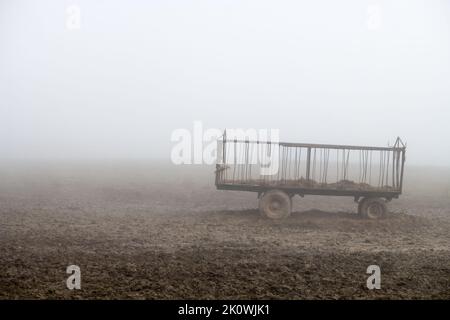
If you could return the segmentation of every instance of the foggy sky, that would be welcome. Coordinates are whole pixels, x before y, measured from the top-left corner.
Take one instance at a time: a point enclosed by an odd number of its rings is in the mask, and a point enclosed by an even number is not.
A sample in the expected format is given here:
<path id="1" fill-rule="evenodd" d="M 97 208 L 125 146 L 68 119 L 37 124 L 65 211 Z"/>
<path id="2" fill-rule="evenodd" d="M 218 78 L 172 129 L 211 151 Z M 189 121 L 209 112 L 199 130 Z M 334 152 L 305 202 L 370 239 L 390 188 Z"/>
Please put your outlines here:
<path id="1" fill-rule="evenodd" d="M 202 121 L 205 128 L 278 128 L 283 141 L 369 145 L 386 145 L 400 135 L 408 144 L 408 163 L 431 165 L 449 165 L 450 158 L 450 2 L 445 0 L 339 1 L 232 1 L 127 1 L 109 0 L 49 1 L 0 0 L 0 158 L 12 159 L 45 158 L 156 158 L 169 159 L 173 144 L 170 140 L 172 131 L 179 128 L 192 129 L 194 120 Z M 81 11 L 80 29 L 67 28 L 67 7 L 77 5 Z M 373 7 L 381 9 L 374 27 L 371 23 Z"/>

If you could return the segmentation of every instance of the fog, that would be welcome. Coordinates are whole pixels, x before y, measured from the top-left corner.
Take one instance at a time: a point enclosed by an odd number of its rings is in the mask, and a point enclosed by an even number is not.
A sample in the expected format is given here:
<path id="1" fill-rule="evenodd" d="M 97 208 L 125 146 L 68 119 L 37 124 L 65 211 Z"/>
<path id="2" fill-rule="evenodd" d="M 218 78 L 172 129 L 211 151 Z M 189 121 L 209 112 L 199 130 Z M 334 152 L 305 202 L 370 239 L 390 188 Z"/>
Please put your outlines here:
<path id="1" fill-rule="evenodd" d="M 0 0 L 0 159 L 71 159 L 142 158 L 169 159 L 172 146 L 171 133 L 178 128 L 193 130 L 193 121 L 201 121 L 205 128 L 279 128 L 282 141 L 368 145 L 386 145 L 399 136 L 407 143 L 408 163 L 420 165 L 447 165 L 450 161 L 450 2 L 445 0 L 339 1 L 191 1 L 126 1 L 110 0 L 48 1 Z M 79 24 L 73 24 L 73 8 L 79 9 Z"/>

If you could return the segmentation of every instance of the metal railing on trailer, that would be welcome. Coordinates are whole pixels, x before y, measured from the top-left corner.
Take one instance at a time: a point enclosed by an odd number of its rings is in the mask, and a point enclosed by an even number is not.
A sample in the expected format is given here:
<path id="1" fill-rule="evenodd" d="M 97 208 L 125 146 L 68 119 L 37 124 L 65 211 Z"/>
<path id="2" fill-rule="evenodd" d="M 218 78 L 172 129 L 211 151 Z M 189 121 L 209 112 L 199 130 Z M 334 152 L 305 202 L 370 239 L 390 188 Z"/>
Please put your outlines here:
<path id="1" fill-rule="evenodd" d="M 394 145 L 385 147 L 298 143 L 227 139 L 226 130 L 223 135 L 218 141 L 218 152 L 216 168 L 216 188 L 224 190 L 233 190 L 252 191 L 263 194 L 271 190 L 280 190 L 291 197 L 296 194 L 303 196 L 308 194 L 317 195 L 353 196 L 357 202 L 361 198 L 383 198 L 390 200 L 399 196 L 402 192 L 406 146 L 400 138 L 396 139 Z"/>

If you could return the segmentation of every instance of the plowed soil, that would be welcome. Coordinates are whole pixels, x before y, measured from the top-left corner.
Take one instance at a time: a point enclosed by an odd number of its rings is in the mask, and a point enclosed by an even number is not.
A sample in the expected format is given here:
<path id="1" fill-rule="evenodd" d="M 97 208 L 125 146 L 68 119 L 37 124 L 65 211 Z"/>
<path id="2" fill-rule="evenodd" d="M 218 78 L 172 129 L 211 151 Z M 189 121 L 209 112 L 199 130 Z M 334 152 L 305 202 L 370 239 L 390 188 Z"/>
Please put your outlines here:
<path id="1" fill-rule="evenodd" d="M 450 298 L 450 174 L 448 169 L 413 168 L 406 172 L 405 195 L 389 204 L 390 212 L 386 219 L 376 221 L 361 219 L 356 212 L 356 205 L 351 198 L 317 197 L 294 198 L 294 211 L 291 217 L 280 221 L 267 220 L 258 214 L 255 193 L 215 191 L 213 167 L 177 167 L 168 164 L 115 163 L 66 163 L 2 164 L 0 171 L 0 299 L 30 298 L 35 299 L 181 299 L 185 298 L 264 299 L 386 299 Z M 82 289 L 70 291 L 66 287 L 66 267 L 73 264 L 81 268 Z M 369 290 L 366 286 L 368 265 L 379 265 L 381 270 L 381 290 Z"/>

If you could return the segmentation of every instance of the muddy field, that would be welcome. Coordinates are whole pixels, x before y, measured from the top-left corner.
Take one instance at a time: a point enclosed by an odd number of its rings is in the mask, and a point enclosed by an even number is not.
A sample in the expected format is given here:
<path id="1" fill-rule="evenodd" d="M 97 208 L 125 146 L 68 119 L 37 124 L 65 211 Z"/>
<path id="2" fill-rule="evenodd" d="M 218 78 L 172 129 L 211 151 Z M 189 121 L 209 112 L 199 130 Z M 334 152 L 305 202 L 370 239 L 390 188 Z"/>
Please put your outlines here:
<path id="1" fill-rule="evenodd" d="M 270 221 L 259 216 L 255 194 L 250 193 L 215 191 L 212 167 L 176 167 L 159 163 L 147 164 L 143 162 L 41 163 L 2 163 L 0 167 L 0 299 L 30 298 L 137 299 L 219 298 L 294 299 L 379 299 L 450 298 L 450 170 L 443 168 L 407 168 L 404 197 L 389 204 L 391 211 L 388 218 L 380 221 L 368 221 L 358 217 L 355 204 L 351 198 L 317 197 L 294 198 L 294 214 L 284 221 Z M 71 291 L 66 288 L 66 267 L 72 263 L 81 267 L 82 289 Z M 374 264 L 381 266 L 381 290 L 368 290 L 366 286 L 366 268 Z"/>

